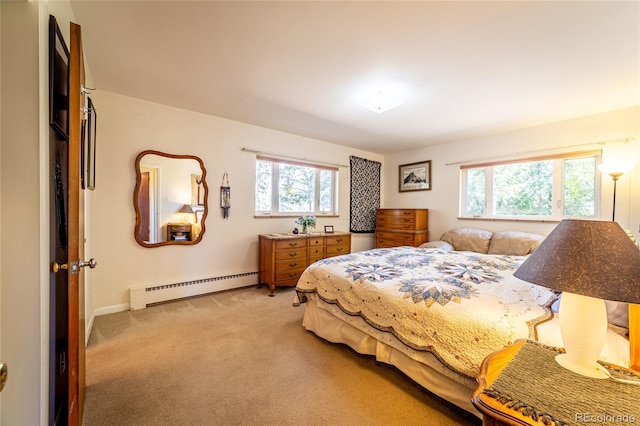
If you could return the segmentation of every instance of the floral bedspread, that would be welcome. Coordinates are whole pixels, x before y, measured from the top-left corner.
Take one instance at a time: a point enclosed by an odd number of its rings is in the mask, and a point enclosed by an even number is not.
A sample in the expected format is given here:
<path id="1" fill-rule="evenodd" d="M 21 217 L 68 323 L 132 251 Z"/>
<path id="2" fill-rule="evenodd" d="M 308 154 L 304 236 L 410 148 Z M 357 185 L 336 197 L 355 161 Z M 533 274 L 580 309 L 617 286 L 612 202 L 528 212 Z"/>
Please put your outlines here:
<path id="1" fill-rule="evenodd" d="M 308 293 L 314 293 L 325 302 L 335 304 L 347 314 L 361 317 L 375 328 L 392 333 L 406 345 L 416 350 L 432 352 L 446 366 L 461 375 L 475 379 L 482 361 L 488 354 L 510 344 L 519 338 L 535 339 L 535 325 L 552 317 L 550 305 L 556 298 L 556 294 L 545 288 L 519 280 L 512 275 L 526 257 L 520 256 L 492 255 L 410 247 L 397 247 L 370 250 L 324 259 L 309 266 L 298 281 L 294 306 L 306 302 Z"/>

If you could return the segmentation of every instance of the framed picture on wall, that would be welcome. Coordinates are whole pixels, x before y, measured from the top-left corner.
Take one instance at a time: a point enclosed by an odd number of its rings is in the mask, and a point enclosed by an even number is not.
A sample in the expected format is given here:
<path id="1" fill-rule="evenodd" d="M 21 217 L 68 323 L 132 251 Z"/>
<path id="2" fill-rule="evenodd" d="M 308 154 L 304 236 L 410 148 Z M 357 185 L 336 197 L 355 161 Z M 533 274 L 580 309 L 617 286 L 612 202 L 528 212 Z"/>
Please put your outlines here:
<path id="1" fill-rule="evenodd" d="M 431 190 L 431 160 L 406 164 L 399 166 L 399 192 Z"/>
<path id="2" fill-rule="evenodd" d="M 87 108 L 86 131 L 87 135 L 86 142 L 86 158 L 87 162 L 86 173 L 86 188 L 94 191 L 96 183 L 96 147 L 97 125 L 97 115 L 96 110 L 91 98 L 87 96 Z"/>
<path id="3" fill-rule="evenodd" d="M 56 132 L 61 137 L 68 141 L 69 111 L 68 81 L 69 79 L 69 52 L 54 16 L 50 16 L 49 23 L 49 103 L 50 125 Z"/>

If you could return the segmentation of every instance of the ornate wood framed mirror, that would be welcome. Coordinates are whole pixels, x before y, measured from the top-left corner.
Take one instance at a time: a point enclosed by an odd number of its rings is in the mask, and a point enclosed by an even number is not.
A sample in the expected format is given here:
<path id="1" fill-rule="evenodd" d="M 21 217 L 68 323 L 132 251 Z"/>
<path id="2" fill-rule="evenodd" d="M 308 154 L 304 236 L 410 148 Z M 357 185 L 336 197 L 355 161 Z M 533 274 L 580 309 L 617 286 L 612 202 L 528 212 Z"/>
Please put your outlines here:
<path id="1" fill-rule="evenodd" d="M 203 162 L 199 157 L 191 155 L 177 155 L 151 150 L 147 150 L 140 153 L 135 159 L 136 181 L 133 200 L 136 217 L 134 236 L 137 242 L 144 247 L 155 247 L 167 245 L 192 245 L 201 242 L 205 230 L 205 222 L 208 212 L 208 187 L 206 181 L 206 170 Z"/>

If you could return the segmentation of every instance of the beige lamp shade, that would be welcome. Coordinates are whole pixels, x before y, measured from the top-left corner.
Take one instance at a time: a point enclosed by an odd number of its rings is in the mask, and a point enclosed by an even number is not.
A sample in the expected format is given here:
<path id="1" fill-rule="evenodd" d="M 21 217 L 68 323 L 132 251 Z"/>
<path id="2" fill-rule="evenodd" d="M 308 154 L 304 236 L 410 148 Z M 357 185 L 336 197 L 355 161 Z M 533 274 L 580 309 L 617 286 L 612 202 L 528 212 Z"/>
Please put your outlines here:
<path id="1" fill-rule="evenodd" d="M 194 212 L 194 211 L 191 206 L 192 205 L 186 204 L 184 204 L 178 211 L 178 213 L 184 213 L 193 214 Z"/>

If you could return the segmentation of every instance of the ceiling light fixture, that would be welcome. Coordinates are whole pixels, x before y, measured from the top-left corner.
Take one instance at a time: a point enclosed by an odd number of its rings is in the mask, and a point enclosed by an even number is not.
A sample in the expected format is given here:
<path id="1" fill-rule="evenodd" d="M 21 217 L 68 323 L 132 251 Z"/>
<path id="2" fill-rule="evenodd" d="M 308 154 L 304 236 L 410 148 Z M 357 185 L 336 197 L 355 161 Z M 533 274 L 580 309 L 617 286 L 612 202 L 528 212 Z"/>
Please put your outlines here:
<path id="1" fill-rule="evenodd" d="M 372 96 L 363 103 L 364 107 L 372 111 L 377 113 L 381 113 L 389 110 L 403 103 L 382 91 L 379 91 Z"/>

